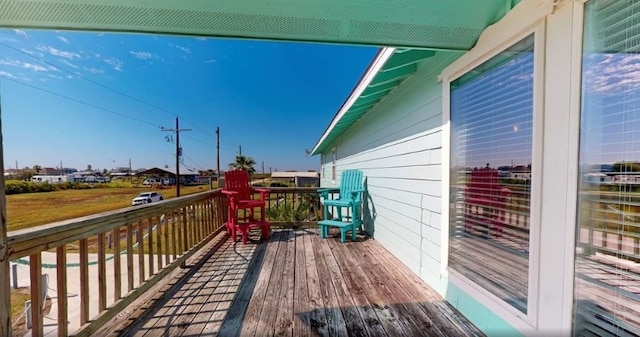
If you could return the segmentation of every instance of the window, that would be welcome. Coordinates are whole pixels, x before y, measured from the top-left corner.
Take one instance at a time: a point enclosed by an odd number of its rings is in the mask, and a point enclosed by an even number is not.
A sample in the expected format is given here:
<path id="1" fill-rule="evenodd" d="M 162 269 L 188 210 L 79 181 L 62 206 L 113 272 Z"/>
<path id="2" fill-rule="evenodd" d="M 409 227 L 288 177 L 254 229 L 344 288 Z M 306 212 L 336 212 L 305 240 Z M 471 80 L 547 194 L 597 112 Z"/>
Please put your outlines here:
<path id="1" fill-rule="evenodd" d="M 334 147 L 332 148 L 331 157 L 331 179 L 334 184 L 336 181 L 336 166 L 337 156 L 336 147 Z"/>
<path id="2" fill-rule="evenodd" d="M 580 177 L 578 199 L 574 286 L 574 335 L 636 336 L 640 334 L 640 228 L 640 78 L 638 74 L 640 67 L 640 2 L 628 0 L 609 1 L 591 0 L 585 5 L 582 69 L 582 90 L 579 163 Z"/>
<path id="3" fill-rule="evenodd" d="M 321 167 L 320 171 L 321 175 L 321 180 L 324 180 L 325 178 L 325 171 L 326 157 L 325 153 L 321 153 Z"/>
<path id="4" fill-rule="evenodd" d="M 534 38 L 532 34 L 450 83 L 451 160 L 450 203 L 449 267 L 478 286 L 493 294 L 520 312 L 527 313 L 528 295 L 529 243 L 533 126 Z"/>

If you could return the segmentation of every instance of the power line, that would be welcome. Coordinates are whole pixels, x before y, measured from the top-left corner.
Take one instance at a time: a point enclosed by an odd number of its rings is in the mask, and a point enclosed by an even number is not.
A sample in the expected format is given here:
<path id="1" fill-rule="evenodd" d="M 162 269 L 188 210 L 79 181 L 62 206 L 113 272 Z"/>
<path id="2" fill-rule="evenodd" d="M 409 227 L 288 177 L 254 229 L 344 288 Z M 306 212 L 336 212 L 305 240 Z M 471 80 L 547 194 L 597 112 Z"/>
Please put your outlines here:
<path id="1" fill-rule="evenodd" d="M 12 50 L 20 53 L 40 62 L 73 75 L 77 76 L 82 79 L 94 84 L 105 89 L 123 96 L 133 100 L 137 102 L 148 106 L 163 112 L 170 114 L 172 116 L 178 116 L 184 121 L 198 129 L 200 131 L 211 136 L 215 136 L 213 134 L 205 130 L 200 128 L 197 124 L 191 122 L 183 117 L 157 105 L 150 103 L 131 95 L 126 93 L 110 87 L 89 78 L 79 73 L 60 66 L 44 60 L 33 55 L 28 52 L 21 49 L 16 48 L 7 44 L 3 42 L 0 42 L 0 45 Z"/>
<path id="2" fill-rule="evenodd" d="M 17 80 L 1 75 L 0 77 L 6 80 L 16 83 L 44 92 L 48 93 L 52 95 L 67 99 L 71 101 L 91 107 L 100 110 L 126 118 L 137 121 L 142 123 L 156 127 L 160 127 L 157 124 L 134 117 L 121 113 L 101 107 L 91 103 L 85 102 L 63 94 L 58 93 L 45 89 Z"/>
<path id="3" fill-rule="evenodd" d="M 204 168 L 192 159 L 189 157 L 183 154 L 183 158 L 184 157 L 190 161 L 197 167 L 202 170 L 207 170 Z"/>

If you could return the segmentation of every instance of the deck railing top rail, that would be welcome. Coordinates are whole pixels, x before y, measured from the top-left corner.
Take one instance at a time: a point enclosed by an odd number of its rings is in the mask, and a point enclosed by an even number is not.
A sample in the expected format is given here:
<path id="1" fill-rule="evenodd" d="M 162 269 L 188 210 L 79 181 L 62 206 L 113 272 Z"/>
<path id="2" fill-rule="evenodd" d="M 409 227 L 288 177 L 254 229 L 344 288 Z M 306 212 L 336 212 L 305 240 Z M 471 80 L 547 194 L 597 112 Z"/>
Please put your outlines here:
<path id="1" fill-rule="evenodd" d="M 220 189 L 190 195 L 175 199 L 171 199 L 148 205 L 131 207 L 101 213 L 52 223 L 24 229 L 8 232 L 9 259 L 12 260 L 50 249 L 114 229 L 128 223 L 133 223 L 147 219 L 152 216 L 169 212 L 210 198 L 215 195 L 220 194 Z"/>

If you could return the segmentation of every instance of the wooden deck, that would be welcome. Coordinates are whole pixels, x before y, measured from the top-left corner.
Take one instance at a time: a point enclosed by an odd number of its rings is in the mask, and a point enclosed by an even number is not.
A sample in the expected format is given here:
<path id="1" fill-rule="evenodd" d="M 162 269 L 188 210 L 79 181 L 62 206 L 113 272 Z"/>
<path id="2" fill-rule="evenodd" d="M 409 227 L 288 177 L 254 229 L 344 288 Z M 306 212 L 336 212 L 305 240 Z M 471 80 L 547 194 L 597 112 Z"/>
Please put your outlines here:
<path id="1" fill-rule="evenodd" d="M 482 336 L 481 332 L 470 323 L 374 240 L 363 240 L 341 244 L 336 236 L 322 241 L 315 230 L 276 230 L 268 243 L 242 245 L 226 239 L 215 252 L 206 252 L 201 260 L 183 272 L 128 319 L 110 328 L 110 336 L 375 336 Z"/>

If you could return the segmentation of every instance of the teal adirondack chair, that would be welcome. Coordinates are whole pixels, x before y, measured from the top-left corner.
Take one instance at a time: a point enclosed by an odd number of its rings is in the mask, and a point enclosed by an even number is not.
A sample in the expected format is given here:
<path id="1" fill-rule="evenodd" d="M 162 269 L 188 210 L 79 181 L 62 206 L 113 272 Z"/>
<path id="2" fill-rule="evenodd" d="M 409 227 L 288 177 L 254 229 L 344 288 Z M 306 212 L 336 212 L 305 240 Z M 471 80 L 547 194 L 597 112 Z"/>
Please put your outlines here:
<path id="1" fill-rule="evenodd" d="M 330 227 L 336 227 L 340 228 L 341 234 L 341 242 L 345 242 L 347 232 L 351 230 L 351 239 L 355 242 L 357 231 L 362 226 L 362 214 L 361 210 L 362 202 L 362 195 L 365 191 L 363 181 L 363 173 L 359 170 L 344 170 L 342 174 L 339 188 L 327 189 L 320 189 L 319 192 L 323 198 L 324 212 L 324 219 L 318 222 L 321 238 L 326 238 Z M 330 193 L 340 192 L 338 199 L 329 199 Z M 334 210 L 334 218 L 330 217 L 330 209 Z M 351 215 L 347 219 L 343 220 L 343 216 L 347 214 Z"/>

